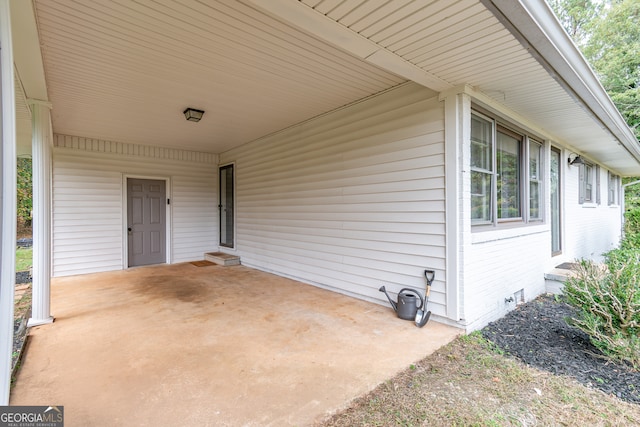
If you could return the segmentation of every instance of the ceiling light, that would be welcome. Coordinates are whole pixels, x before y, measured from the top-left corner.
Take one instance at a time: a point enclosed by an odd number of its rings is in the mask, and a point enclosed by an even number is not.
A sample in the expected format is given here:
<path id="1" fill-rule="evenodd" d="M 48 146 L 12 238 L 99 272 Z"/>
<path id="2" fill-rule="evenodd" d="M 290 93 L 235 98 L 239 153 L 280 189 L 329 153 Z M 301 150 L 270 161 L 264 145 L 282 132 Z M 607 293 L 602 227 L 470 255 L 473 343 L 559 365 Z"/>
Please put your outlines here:
<path id="1" fill-rule="evenodd" d="M 183 113 L 185 116 L 186 120 L 190 121 L 199 122 L 201 119 L 205 111 L 191 108 L 186 108 Z"/>

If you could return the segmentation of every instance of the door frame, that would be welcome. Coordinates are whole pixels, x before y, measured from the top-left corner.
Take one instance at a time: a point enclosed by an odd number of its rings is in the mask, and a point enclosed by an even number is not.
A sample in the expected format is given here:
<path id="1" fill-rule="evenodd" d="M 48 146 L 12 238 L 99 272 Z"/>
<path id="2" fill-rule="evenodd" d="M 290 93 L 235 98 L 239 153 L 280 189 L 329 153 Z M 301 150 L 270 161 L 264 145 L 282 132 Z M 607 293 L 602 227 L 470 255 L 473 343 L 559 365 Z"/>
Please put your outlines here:
<path id="1" fill-rule="evenodd" d="M 129 178 L 165 181 L 165 197 L 170 200 L 172 199 L 171 182 L 171 178 L 164 176 L 129 174 L 122 174 L 122 235 L 122 269 L 124 270 L 137 267 L 129 267 L 128 262 L 128 232 L 127 228 L 128 206 L 128 198 L 127 179 Z M 171 241 L 172 243 L 171 234 L 172 215 L 171 217 L 173 202 L 169 204 L 165 204 L 165 223 L 166 228 L 165 233 L 165 264 L 172 264 Z"/>
<path id="2" fill-rule="evenodd" d="M 237 251 L 237 199 L 236 194 L 237 190 L 237 170 L 235 161 L 229 162 L 218 164 L 216 177 L 217 181 L 217 204 L 218 240 L 217 244 L 220 251 Z M 232 166 L 233 170 L 233 245 L 232 247 L 220 245 L 221 235 L 221 215 L 220 206 L 222 201 L 221 198 L 221 193 L 220 172 L 222 168 L 229 167 L 227 166 Z"/>

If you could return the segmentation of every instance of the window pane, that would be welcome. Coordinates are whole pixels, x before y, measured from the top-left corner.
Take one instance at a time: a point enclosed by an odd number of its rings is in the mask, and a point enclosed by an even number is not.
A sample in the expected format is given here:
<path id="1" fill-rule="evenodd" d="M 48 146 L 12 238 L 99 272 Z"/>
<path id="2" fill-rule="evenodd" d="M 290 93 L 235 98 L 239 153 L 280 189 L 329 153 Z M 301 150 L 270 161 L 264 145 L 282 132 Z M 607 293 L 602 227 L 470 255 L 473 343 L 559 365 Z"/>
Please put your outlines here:
<path id="1" fill-rule="evenodd" d="M 609 173 L 608 171 L 608 204 L 611 205 L 615 203 L 614 199 L 613 182 L 613 176 L 610 171 Z"/>
<path id="2" fill-rule="evenodd" d="M 617 191 L 618 185 L 618 176 L 614 175 L 610 172 L 609 171 L 608 193 L 608 204 L 610 205 L 614 205 L 618 203 Z"/>
<path id="3" fill-rule="evenodd" d="M 585 165 L 585 201 L 589 201 L 589 202 L 593 200 L 592 193 L 592 178 L 593 180 L 592 166 L 590 165 Z"/>
<path id="4" fill-rule="evenodd" d="M 471 171 L 471 215 L 472 223 L 483 223 L 492 221 L 491 208 L 492 191 L 491 190 L 491 174 L 475 171 Z"/>
<path id="5" fill-rule="evenodd" d="M 520 175 L 521 153 L 520 146 L 520 140 L 511 135 L 499 132 L 497 134 L 497 155 L 496 159 L 497 167 L 497 197 L 498 219 L 502 219 L 517 218 L 521 217 L 520 188 L 521 190 Z"/>
<path id="6" fill-rule="evenodd" d="M 492 146 L 491 142 L 492 138 L 492 122 L 483 119 L 472 114 L 471 129 L 471 167 L 476 168 L 483 169 L 487 171 L 492 171 Z"/>
<path id="7" fill-rule="evenodd" d="M 540 186 L 540 182 L 530 181 L 530 219 L 540 219 Z"/>
<path id="8" fill-rule="evenodd" d="M 542 147 L 538 142 L 529 141 L 529 178 L 530 182 L 529 203 L 529 213 L 530 219 L 541 219 L 541 211 L 540 207 L 541 203 L 541 155 Z"/>

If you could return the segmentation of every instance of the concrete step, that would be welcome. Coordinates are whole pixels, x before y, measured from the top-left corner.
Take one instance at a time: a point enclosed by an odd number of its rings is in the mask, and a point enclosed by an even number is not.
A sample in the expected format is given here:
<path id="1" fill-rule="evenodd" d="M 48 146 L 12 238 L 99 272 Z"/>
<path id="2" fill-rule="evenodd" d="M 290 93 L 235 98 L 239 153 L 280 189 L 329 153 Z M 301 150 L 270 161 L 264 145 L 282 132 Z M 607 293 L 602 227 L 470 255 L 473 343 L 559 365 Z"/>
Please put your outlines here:
<path id="1" fill-rule="evenodd" d="M 575 273 L 570 269 L 574 266 L 570 263 L 566 263 L 560 265 L 548 272 L 544 274 L 546 289 L 547 293 L 558 294 L 562 294 L 564 282 Z"/>
<path id="2" fill-rule="evenodd" d="M 219 265 L 225 266 L 240 265 L 240 257 L 235 255 L 228 254 L 221 252 L 211 252 L 209 253 L 205 253 L 205 260 L 215 263 Z"/>

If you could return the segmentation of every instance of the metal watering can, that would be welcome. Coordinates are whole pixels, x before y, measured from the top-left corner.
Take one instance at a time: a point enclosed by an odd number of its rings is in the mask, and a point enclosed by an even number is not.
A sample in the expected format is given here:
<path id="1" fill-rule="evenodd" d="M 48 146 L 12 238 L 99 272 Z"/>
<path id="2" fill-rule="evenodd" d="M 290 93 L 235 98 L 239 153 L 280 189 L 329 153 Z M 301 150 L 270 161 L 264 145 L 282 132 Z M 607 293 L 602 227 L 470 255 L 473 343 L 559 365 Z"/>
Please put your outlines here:
<path id="1" fill-rule="evenodd" d="M 405 288 L 401 289 L 397 296 L 397 303 L 393 301 L 386 291 L 385 286 L 382 286 L 379 290 L 380 292 L 384 292 L 398 317 L 405 320 L 414 320 L 416 316 L 418 309 L 422 307 L 423 303 L 423 300 L 418 291 L 410 288 Z"/>
<path id="2" fill-rule="evenodd" d="M 426 305 L 429 299 L 431 285 L 435 277 L 435 272 L 432 270 L 425 270 L 424 273 L 427 284 L 426 294 L 424 300 L 418 291 L 410 288 L 405 288 L 401 289 L 397 296 L 397 302 L 394 302 L 386 291 L 385 286 L 380 287 L 378 291 L 385 293 L 391 305 L 398 317 L 404 320 L 411 320 L 415 321 L 416 326 L 420 328 L 424 326 L 430 318 L 431 312 L 426 310 Z"/>

